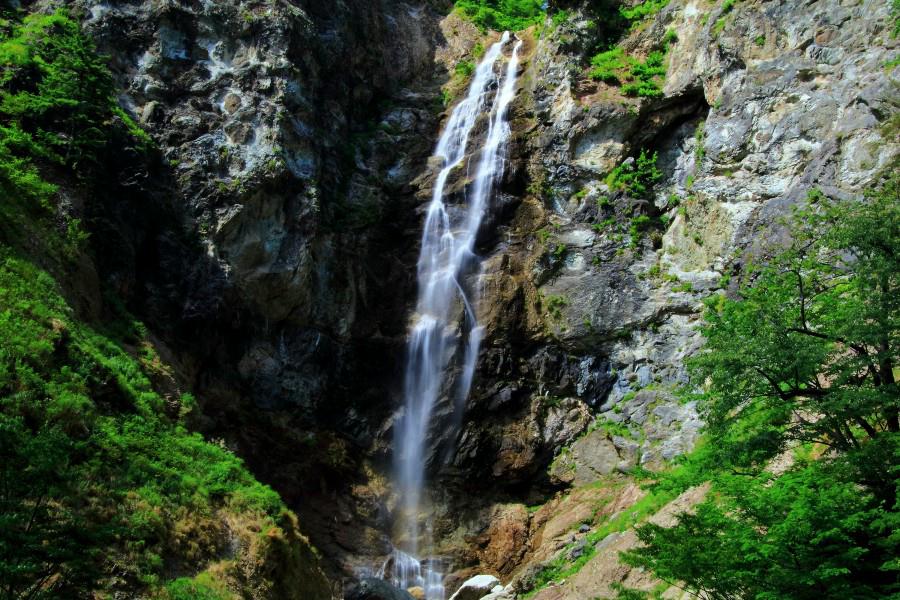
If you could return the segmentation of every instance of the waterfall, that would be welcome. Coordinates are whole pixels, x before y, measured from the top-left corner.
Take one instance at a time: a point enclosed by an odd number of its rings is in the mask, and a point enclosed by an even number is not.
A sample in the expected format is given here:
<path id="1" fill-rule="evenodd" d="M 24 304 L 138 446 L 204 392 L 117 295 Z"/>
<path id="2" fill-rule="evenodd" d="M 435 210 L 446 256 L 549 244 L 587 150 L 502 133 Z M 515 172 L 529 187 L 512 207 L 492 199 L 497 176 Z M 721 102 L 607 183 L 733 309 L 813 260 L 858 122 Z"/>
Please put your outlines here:
<path id="1" fill-rule="evenodd" d="M 454 108 L 436 147 L 435 155 L 441 159 L 441 169 L 436 177 L 424 224 L 418 268 L 418 302 L 408 342 L 404 392 L 404 411 L 396 424 L 395 449 L 398 488 L 401 495 L 402 550 L 396 550 L 383 570 L 401 588 L 422 586 L 429 600 L 441 600 L 445 594 L 435 562 L 417 560 L 420 542 L 420 503 L 424 489 L 427 438 L 434 409 L 447 383 L 447 371 L 456 352 L 462 352 L 461 370 L 453 391 L 457 414 L 461 412 L 471 386 L 483 329 L 477 322 L 478 286 L 470 284 L 480 276 L 481 264 L 473 249 L 494 187 L 503 173 L 506 145 L 511 131 L 505 115 L 515 95 L 520 40 L 515 40 L 507 66 L 502 67 L 503 50 L 513 37 L 506 31 L 500 41 L 491 46 L 476 69 L 466 97 Z M 462 168 L 471 169 L 465 158 L 470 155 L 478 157 L 474 176 L 469 183 L 465 206 L 449 206 L 445 202 L 445 188 L 452 171 Z M 468 152 L 470 134 L 481 116 L 486 117 L 487 127 L 482 146 L 477 154 Z"/>

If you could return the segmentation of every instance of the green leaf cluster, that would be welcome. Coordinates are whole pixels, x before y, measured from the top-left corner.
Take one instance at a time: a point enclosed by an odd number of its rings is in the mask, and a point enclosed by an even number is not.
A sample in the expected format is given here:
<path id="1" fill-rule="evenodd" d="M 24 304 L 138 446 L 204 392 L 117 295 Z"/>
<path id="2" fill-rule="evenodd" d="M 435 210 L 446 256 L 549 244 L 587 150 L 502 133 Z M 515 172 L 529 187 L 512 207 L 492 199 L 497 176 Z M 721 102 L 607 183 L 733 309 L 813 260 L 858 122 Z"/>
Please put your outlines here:
<path id="1" fill-rule="evenodd" d="M 657 13 L 669 3 L 669 0 L 646 0 L 633 6 L 628 6 L 624 5 L 619 8 L 619 12 L 623 17 L 634 25 Z"/>
<path id="2" fill-rule="evenodd" d="M 542 0 L 457 0 L 455 6 L 482 30 L 509 31 L 518 31 L 539 23 L 544 19 L 545 13 Z"/>
<path id="3" fill-rule="evenodd" d="M 20 21 L 6 21 L 0 41 L 0 142 L 8 152 L 21 157 L 36 157 L 79 170 L 96 161 L 98 153 L 110 138 L 105 129 L 116 121 L 124 123 L 131 133 L 145 142 L 148 138 L 115 103 L 113 81 L 105 62 L 90 39 L 81 33 L 79 25 L 61 11 L 49 15 L 29 14 Z"/>
<path id="4" fill-rule="evenodd" d="M 635 160 L 623 163 L 612 170 L 606 177 L 606 183 L 611 190 L 624 190 L 631 196 L 635 198 L 645 198 L 662 177 L 662 173 L 656 166 L 658 158 L 657 153 L 648 154 L 646 150 L 642 150 Z"/>
<path id="5" fill-rule="evenodd" d="M 709 303 L 703 328 L 705 348 L 689 365 L 692 381 L 698 389 L 710 439 L 706 475 L 713 480 L 713 492 L 693 513 L 681 515 L 673 528 L 645 525 L 637 531 L 643 546 L 625 555 L 626 561 L 703 598 L 795 599 L 884 598 L 900 595 L 900 506 L 897 499 L 900 486 L 900 392 L 896 381 L 900 331 L 900 179 L 895 173 L 860 200 L 834 201 L 815 191 L 788 222 L 792 243 L 750 272 L 738 298 L 720 297 Z"/>
<path id="6" fill-rule="evenodd" d="M 51 14 L 32 14 L 19 19 L 17 14 L 0 22 L 0 189 L 4 197 L 0 204 L 0 238 L 13 243 L 48 237 L 46 222 L 51 215 L 50 202 L 57 188 L 41 175 L 40 168 L 50 166 L 67 168 L 85 180 L 98 168 L 104 151 L 112 138 L 132 139 L 134 147 L 147 148 L 150 139 L 115 103 L 112 77 L 90 39 L 81 34 L 78 24 L 61 12 Z M 70 222 L 71 239 L 76 245 L 83 236 L 76 222 Z M 47 249 L 52 253 L 63 254 L 73 252 L 63 243 Z"/>
<path id="7" fill-rule="evenodd" d="M 652 51 L 643 61 L 625 54 L 622 48 L 617 46 L 608 51 L 602 52 L 592 57 L 590 76 L 594 79 L 613 85 L 621 85 L 623 93 L 629 96 L 646 97 L 658 97 L 662 95 L 661 81 L 665 78 L 666 71 L 665 60 L 665 51 Z"/>

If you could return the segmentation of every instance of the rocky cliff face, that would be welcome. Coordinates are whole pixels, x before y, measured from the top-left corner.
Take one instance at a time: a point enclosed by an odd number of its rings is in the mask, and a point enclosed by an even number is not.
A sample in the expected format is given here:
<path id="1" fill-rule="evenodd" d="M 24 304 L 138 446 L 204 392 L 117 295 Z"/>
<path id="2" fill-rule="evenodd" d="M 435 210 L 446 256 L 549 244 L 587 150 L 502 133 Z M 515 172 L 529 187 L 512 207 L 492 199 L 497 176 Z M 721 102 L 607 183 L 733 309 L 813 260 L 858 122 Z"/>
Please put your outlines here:
<path id="1" fill-rule="evenodd" d="M 448 71 L 433 59 L 444 38 L 438 23 L 450 8 L 439 3 L 369 2 L 100 2 L 65 3 L 108 55 L 121 89 L 120 101 L 157 141 L 160 164 L 122 174 L 140 200 L 91 216 L 114 236 L 99 259 L 104 277 L 114 282 L 135 310 L 144 316 L 165 341 L 186 387 L 195 389 L 204 408 L 196 426 L 224 439 L 297 508 L 315 542 L 334 560 L 363 546 L 385 551 L 384 517 L 368 537 L 353 539 L 357 501 L 343 500 L 352 481 L 363 477 L 362 456 L 383 456 L 390 438 L 383 430 L 393 410 L 409 307 L 413 299 L 419 198 L 413 180 L 422 173 L 440 122 L 440 90 Z M 335 513 L 349 514 L 334 533 L 330 526 Z M 53 10 L 58 2 L 40 2 L 33 9 Z"/>
<path id="2" fill-rule="evenodd" d="M 518 199 L 492 240 L 485 240 L 489 278 L 483 310 L 489 332 L 478 381 L 452 472 L 481 473 L 475 488 L 502 490 L 495 505 L 476 504 L 462 528 L 479 549 L 469 557 L 473 563 L 504 576 L 525 563 L 544 560 L 584 523 L 582 510 L 596 510 L 598 499 L 574 500 L 531 515 L 509 501 L 535 503 L 541 486 L 586 486 L 627 472 L 637 464 L 653 468 L 693 448 L 701 423 L 694 404 L 677 402 L 672 392 L 687 380 L 682 361 L 699 347 L 698 323 L 705 298 L 735 289 L 746 265 L 784 241 L 778 220 L 817 188 L 834 197 L 853 197 L 897 156 L 896 130 L 889 124 L 896 111 L 896 85 L 889 62 L 896 52 L 889 5 L 883 2 L 820 2 L 801 7 L 789 2 L 708 3 L 674 1 L 622 38 L 619 47 L 639 61 L 654 51 L 665 53 L 666 76 L 658 97 L 636 98 L 624 95 L 620 86 L 591 80 L 586 59 L 602 30 L 590 6 L 568 6 L 568 17 L 544 28 L 528 65 L 516 115 L 518 138 L 513 153 L 516 164 L 505 191 Z M 588 575 L 540 598 L 591 598 L 629 575 L 613 558 L 626 542 L 600 553 Z M 649 196 L 618 187 L 608 174 L 621 165 L 634 165 L 642 152 L 658 154 L 659 181 Z M 555 530 L 553 510 L 564 512 L 568 525 Z M 452 506 L 473 506 L 456 498 Z"/>
<path id="3" fill-rule="evenodd" d="M 886 64 L 896 52 L 888 6 L 884 1 L 798 3 L 774 0 L 726 3 L 675 0 L 630 32 L 611 32 L 591 3 L 566 3 L 567 16 L 520 35 L 527 41 L 519 95 L 514 108 L 511 162 L 479 249 L 485 258 L 484 300 L 479 311 L 488 331 L 462 430 L 435 427 L 436 447 L 456 447 L 452 460 L 434 463 L 439 545 L 463 575 L 473 569 L 494 572 L 506 580 L 551 557 L 598 499 L 588 491 L 557 498 L 538 512 L 525 510 L 557 492 L 620 478 L 637 464 L 653 468 L 693 447 L 701 424 L 694 405 L 676 401 L 671 391 L 686 380 L 682 361 L 699 346 L 697 326 L 703 298 L 736 285 L 745 264 L 781 239 L 777 219 L 817 187 L 834 196 L 855 196 L 899 151 L 888 124 L 896 110 L 896 84 Z M 127 173 L 141 197 L 166 208 L 150 223 L 140 207 L 116 215 L 129 233 L 102 262 L 103 269 L 167 342 L 183 379 L 200 396 L 205 416 L 195 425 L 228 441 L 293 504 L 335 577 L 388 552 L 391 494 L 385 480 L 407 320 L 413 297 L 420 208 L 430 192 L 427 159 L 441 122 L 441 98 L 465 86 L 452 68 L 490 40 L 440 2 L 92 1 L 67 2 L 111 59 L 126 105 L 157 141 L 161 162 L 150 172 Z M 588 76 L 588 61 L 601 37 L 617 34 L 624 53 L 640 59 L 654 51 L 665 52 L 665 82 L 658 97 L 636 98 Z M 607 174 L 639 158 L 657 152 L 660 177 L 651 195 L 620 188 Z M 610 506 L 625 507 L 640 494 L 633 486 L 617 493 Z"/>

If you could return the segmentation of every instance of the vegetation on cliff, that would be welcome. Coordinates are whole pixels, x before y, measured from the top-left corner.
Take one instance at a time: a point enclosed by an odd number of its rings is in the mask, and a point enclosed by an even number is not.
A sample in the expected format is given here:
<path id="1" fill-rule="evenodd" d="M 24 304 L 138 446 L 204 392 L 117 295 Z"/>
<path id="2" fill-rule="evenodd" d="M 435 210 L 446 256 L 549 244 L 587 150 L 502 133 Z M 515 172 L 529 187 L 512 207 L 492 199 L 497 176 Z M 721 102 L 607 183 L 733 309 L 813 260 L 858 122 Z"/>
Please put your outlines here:
<path id="1" fill-rule="evenodd" d="M 647 493 L 636 504 L 601 523 L 577 543 L 570 544 L 527 579 L 527 596 L 574 576 L 598 554 L 608 536 L 636 527 L 641 545 L 621 555 L 626 563 L 651 572 L 664 582 L 652 592 L 620 588 L 620 600 L 655 598 L 672 585 L 698 597 L 721 599 L 885 598 L 900 592 L 898 561 L 900 546 L 900 422 L 900 393 L 897 384 L 900 326 L 898 306 L 900 227 L 900 179 L 894 173 L 860 200 L 837 201 L 811 191 L 806 208 L 796 211 L 786 223 L 792 243 L 745 272 L 746 285 L 735 295 L 713 294 L 707 301 L 703 350 L 688 362 L 692 384 L 682 394 L 684 401 L 697 400 L 706 422 L 705 436 L 694 452 L 663 473 L 637 472 L 647 482 Z M 647 521 L 686 490 L 710 483 L 704 502 L 678 517 L 674 528 Z"/>
<path id="2" fill-rule="evenodd" d="M 510 30 L 515 31 L 524 29 L 541 21 L 544 17 L 543 0 L 457 0 L 456 6 L 477 25 L 484 30 L 490 29 L 498 31 Z"/>
<path id="3" fill-rule="evenodd" d="M 713 474 L 714 494 L 670 528 L 649 524 L 637 529 L 644 546 L 625 554 L 630 564 L 648 569 L 663 580 L 706 598 L 884 598 L 900 592 L 900 506 L 897 499 L 900 488 L 900 394 L 896 381 L 900 345 L 900 179 L 895 175 L 861 201 L 833 201 L 814 191 L 808 209 L 796 212 L 791 221 L 791 246 L 751 272 L 737 298 L 713 297 L 706 312 L 704 350 L 690 362 L 693 383 L 701 389 L 709 442 L 703 460 L 696 460 L 693 471 L 698 480 Z"/>
<path id="4" fill-rule="evenodd" d="M 89 304 L 102 307 L 92 319 L 82 312 L 83 297 L 100 291 L 79 278 L 89 263 L 89 229 L 68 213 L 62 198 L 91 195 L 94 182 L 105 176 L 102 157 L 122 143 L 147 151 L 151 141 L 115 103 L 112 76 L 91 42 L 64 13 L 28 16 L 6 10 L 0 28 L 0 296 L 0 598 L 64 598 L 104 597 L 118 591 L 175 599 L 251 597 L 324 597 L 328 588 L 315 566 L 316 559 L 278 495 L 255 479 L 229 450 L 188 431 L 184 422 L 194 403 L 190 394 L 160 393 L 158 382 L 172 379 L 170 369 L 161 361 L 145 327 L 129 315 L 113 296 L 91 298 Z"/>

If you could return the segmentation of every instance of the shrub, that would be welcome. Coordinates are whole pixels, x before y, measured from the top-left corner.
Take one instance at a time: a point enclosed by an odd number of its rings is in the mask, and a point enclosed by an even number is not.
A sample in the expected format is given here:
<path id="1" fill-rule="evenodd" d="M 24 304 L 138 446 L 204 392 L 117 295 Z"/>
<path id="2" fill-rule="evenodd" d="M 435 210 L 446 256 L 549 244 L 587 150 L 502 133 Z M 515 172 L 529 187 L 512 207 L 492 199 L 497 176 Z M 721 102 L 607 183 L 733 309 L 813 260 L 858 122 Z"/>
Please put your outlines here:
<path id="1" fill-rule="evenodd" d="M 542 21 L 545 13 L 542 0 L 456 0 L 456 6 L 480 28 L 484 30 L 490 29 L 500 31 L 506 30 L 515 31 L 521 30 Z"/>
<path id="2" fill-rule="evenodd" d="M 624 163 L 615 168 L 606 178 L 606 182 L 610 189 L 624 189 L 631 196 L 637 198 L 644 198 L 662 177 L 662 173 L 656 168 L 657 158 L 657 153 L 649 154 L 643 149 L 637 159 L 629 163 Z"/>
<path id="3" fill-rule="evenodd" d="M 643 2 L 631 7 L 622 6 L 619 10 L 622 16 L 634 25 L 658 12 L 668 4 L 669 0 L 646 0 Z"/>
<path id="4" fill-rule="evenodd" d="M 665 58 L 665 52 L 659 51 L 652 52 L 642 61 L 625 55 L 623 49 L 618 46 L 610 50 L 595 55 L 591 60 L 592 68 L 589 74 L 592 78 L 613 85 L 621 85 L 623 93 L 630 96 L 647 97 L 657 97 L 662 96 L 661 81 L 666 75 Z"/>
<path id="5" fill-rule="evenodd" d="M 627 64 L 623 49 L 618 46 L 612 49 L 595 55 L 591 60 L 592 69 L 589 75 L 594 79 L 598 80 L 611 84 L 617 84 L 621 82 L 623 74 L 627 68 Z"/>
<path id="6" fill-rule="evenodd" d="M 475 70 L 475 64 L 471 61 L 462 60 L 458 62 L 455 66 L 455 73 L 459 76 L 463 77 L 467 77 L 471 75 Z"/>

